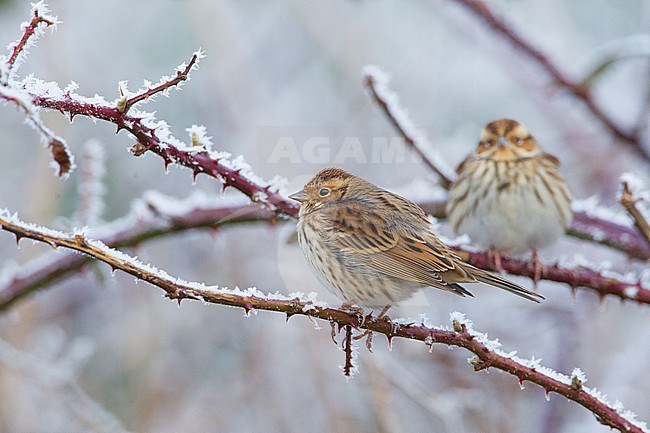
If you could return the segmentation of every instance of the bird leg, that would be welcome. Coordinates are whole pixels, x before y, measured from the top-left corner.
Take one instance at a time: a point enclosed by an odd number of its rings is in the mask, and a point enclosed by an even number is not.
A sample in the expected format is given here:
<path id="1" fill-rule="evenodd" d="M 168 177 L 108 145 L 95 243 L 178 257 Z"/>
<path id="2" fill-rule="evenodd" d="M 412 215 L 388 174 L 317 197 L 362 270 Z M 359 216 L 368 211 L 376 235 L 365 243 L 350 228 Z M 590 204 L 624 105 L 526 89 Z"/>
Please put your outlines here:
<path id="1" fill-rule="evenodd" d="M 359 335 L 354 337 L 354 340 L 359 340 L 366 337 L 366 346 L 369 351 L 372 352 L 372 331 L 367 330 Z M 390 303 L 381 310 L 376 319 L 376 320 L 380 320 L 386 318 L 385 320 L 390 320 L 386 314 L 391 307 Z M 364 317 L 363 321 L 360 326 L 362 326 L 368 319 L 372 318 L 372 310 L 368 315 Z"/>
<path id="2" fill-rule="evenodd" d="M 533 262 L 534 273 L 533 277 L 534 289 L 536 292 L 537 288 L 537 282 L 541 279 L 541 275 L 544 269 L 544 267 L 541 262 L 538 256 L 537 250 L 533 248 L 532 253 L 531 261 Z"/>
<path id="3" fill-rule="evenodd" d="M 501 262 L 501 256 L 498 250 L 494 248 L 489 248 L 487 252 L 488 256 L 488 260 L 490 261 L 495 270 L 499 272 L 503 272 L 503 270 Z"/>

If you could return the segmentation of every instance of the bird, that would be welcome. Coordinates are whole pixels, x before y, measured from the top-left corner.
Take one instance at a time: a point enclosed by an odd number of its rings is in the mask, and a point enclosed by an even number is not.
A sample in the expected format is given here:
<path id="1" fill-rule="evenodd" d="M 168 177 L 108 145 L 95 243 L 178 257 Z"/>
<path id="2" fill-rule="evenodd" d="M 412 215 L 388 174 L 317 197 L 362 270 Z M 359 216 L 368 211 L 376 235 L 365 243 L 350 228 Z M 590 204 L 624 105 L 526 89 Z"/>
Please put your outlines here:
<path id="1" fill-rule="evenodd" d="M 457 177 L 450 187 L 446 212 L 456 234 L 467 234 L 473 242 L 490 250 L 496 269 L 501 270 L 501 254 L 520 255 L 531 250 L 534 264 L 534 281 L 536 286 L 542 268 L 537 253 L 538 249 L 551 244 L 563 235 L 572 218 L 571 195 L 566 181 L 559 173 L 559 159 L 541 149 L 536 139 L 528 132 L 527 128 L 516 120 L 504 118 L 492 121 L 484 127 L 477 148 L 457 167 Z"/>
<path id="2" fill-rule="evenodd" d="M 288 197 L 300 203 L 297 227 L 299 245 L 310 267 L 320 282 L 348 306 L 357 305 L 374 308 L 384 307 L 384 312 L 391 306 L 410 297 L 422 288 L 432 287 L 463 296 L 474 296 L 460 284 L 480 282 L 503 289 L 537 303 L 543 296 L 508 280 L 468 264 L 439 239 L 424 211 L 416 204 L 339 168 L 324 168 L 308 181 L 301 190 Z"/>

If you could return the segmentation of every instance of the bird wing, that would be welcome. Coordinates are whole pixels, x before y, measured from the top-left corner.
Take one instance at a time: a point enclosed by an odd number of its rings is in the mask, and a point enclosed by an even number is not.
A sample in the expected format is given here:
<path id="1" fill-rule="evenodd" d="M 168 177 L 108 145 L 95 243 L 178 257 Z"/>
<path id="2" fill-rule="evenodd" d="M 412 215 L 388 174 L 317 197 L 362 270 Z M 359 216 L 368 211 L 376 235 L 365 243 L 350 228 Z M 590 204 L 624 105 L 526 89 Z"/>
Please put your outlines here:
<path id="1" fill-rule="evenodd" d="M 463 268 L 457 266 L 455 254 L 436 239 L 434 234 L 427 231 L 428 222 L 422 213 L 423 236 L 416 234 L 414 230 L 409 230 L 391 218 L 395 214 L 388 209 L 379 209 L 371 203 L 352 201 L 323 209 L 323 216 L 331 227 L 328 242 L 330 246 L 357 257 L 363 256 L 363 262 L 378 272 L 410 282 L 434 287 L 464 295 L 472 295 L 455 282 L 476 280 L 467 274 Z M 453 276 L 451 280 L 442 277 Z"/>

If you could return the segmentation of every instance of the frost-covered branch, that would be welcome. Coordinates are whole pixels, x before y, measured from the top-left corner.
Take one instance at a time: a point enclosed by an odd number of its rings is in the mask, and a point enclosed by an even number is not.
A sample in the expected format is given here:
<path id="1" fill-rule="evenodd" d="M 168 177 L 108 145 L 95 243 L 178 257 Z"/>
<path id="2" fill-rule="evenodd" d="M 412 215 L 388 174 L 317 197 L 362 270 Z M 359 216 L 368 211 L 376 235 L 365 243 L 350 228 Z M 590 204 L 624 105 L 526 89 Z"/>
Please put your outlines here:
<path id="1" fill-rule="evenodd" d="M 43 0 L 36 3 L 32 3 L 32 20 L 20 24 L 23 31 L 21 38 L 8 46 L 10 53 L 9 57 L 3 56 L 0 62 L 4 64 L 0 68 L 0 84 L 6 85 L 14 72 L 15 72 L 26 55 L 30 47 L 34 45 L 36 40 L 43 35 L 45 27 L 56 26 L 58 19 L 49 15 L 49 10 Z"/>
<path id="2" fill-rule="evenodd" d="M 163 76 L 159 83 L 154 85 L 147 81 L 144 84 L 144 88 L 131 95 L 126 86 L 126 82 L 120 83 L 120 92 L 123 98 L 118 104 L 118 108 L 124 113 L 128 112 L 130 108 L 139 102 L 153 98 L 157 93 L 161 93 L 167 97 L 170 89 L 174 87 L 180 88 L 181 84 L 188 79 L 191 71 L 198 68 L 198 61 L 204 57 L 203 50 L 199 50 L 193 54 L 188 64 L 181 64 L 176 69 L 176 75 L 173 77 Z"/>
<path id="3" fill-rule="evenodd" d="M 289 317 L 293 315 L 303 315 L 333 322 L 341 326 L 349 326 L 383 334 L 389 339 L 398 337 L 422 341 L 430 347 L 434 344 L 463 347 L 476 355 L 469 361 L 476 371 L 492 367 L 506 372 L 518 378 L 520 382 L 529 381 L 543 387 L 547 393 L 555 392 L 582 405 L 595 415 L 601 423 L 624 432 L 648 432 L 645 424 L 635 419 L 635 415 L 624 409 L 620 403 L 611 404 L 596 390 L 585 387 L 586 378 L 578 368 L 569 377 L 542 366 L 536 359 L 527 360 L 501 350 L 499 342 L 488 339 L 486 335 L 473 330 L 471 323 L 460 313 L 452 313 L 453 329 L 432 327 L 423 320 L 420 324 L 405 320 L 391 321 L 387 317 L 377 318 L 370 315 L 366 317 L 331 307 L 316 300 L 313 295 L 306 297 L 299 293 L 286 296 L 278 293 L 266 294 L 254 288 L 244 290 L 223 288 L 181 280 L 112 248 L 99 241 L 89 239 L 83 232 L 68 234 L 23 222 L 5 212 L 0 213 L 0 223 L 5 231 L 51 245 L 55 248 L 64 247 L 86 254 L 111 266 L 162 289 L 168 298 L 177 300 L 192 299 L 204 302 L 239 307 L 248 312 L 255 310 L 265 310 L 285 313 Z"/>
<path id="4" fill-rule="evenodd" d="M 602 108 L 596 103 L 588 87 L 568 77 L 565 72 L 538 48 L 516 31 L 492 10 L 491 6 L 483 0 L 453 0 L 467 9 L 496 32 L 507 40 L 518 50 L 544 70 L 557 84 L 565 89 L 575 98 L 583 103 L 596 119 L 600 121 L 610 132 L 613 136 L 626 145 L 646 161 L 650 163 L 650 150 L 643 142 L 637 128 L 627 129 L 619 124 L 604 112 Z"/>
<path id="5" fill-rule="evenodd" d="M 622 189 L 619 200 L 622 205 L 627 211 L 634 221 L 635 225 L 647 241 L 647 244 L 650 245 L 650 225 L 644 214 L 637 205 L 637 202 L 644 199 L 639 197 L 640 193 L 639 191 L 634 192 L 630 184 L 636 182 L 635 178 L 628 176 L 622 181 Z M 650 197 L 650 194 L 646 192 L 646 196 Z"/>
<path id="6" fill-rule="evenodd" d="M 414 126 L 404 109 L 399 104 L 397 95 L 388 88 L 389 77 L 376 66 L 368 65 L 362 71 L 363 80 L 368 92 L 369 97 L 378 105 L 389 121 L 409 146 L 421 156 L 424 163 L 439 176 L 441 185 L 447 190 L 456 177 L 454 172 L 435 152 L 423 133 Z"/>
<path id="7" fill-rule="evenodd" d="M 368 89 L 369 95 L 408 145 L 421 156 L 424 163 L 441 178 L 441 186 L 448 189 L 456 176 L 441 157 L 431 151 L 431 146 L 425 139 L 423 134 L 416 130 L 404 110 L 400 107 L 397 95 L 388 86 L 388 76 L 376 66 L 365 66 L 363 70 L 364 83 Z M 592 241 L 619 250 L 632 257 L 646 260 L 650 258 L 650 245 L 631 227 L 612 220 L 614 216 L 610 211 L 608 217 L 602 217 L 609 212 L 600 208 L 593 200 L 587 200 L 574 204 L 574 218 L 567 233 L 572 236 L 585 240 Z"/>
<path id="8" fill-rule="evenodd" d="M 22 23 L 23 34 L 20 39 L 8 47 L 10 52 L 9 56 L 1 56 L 0 61 L 0 99 L 15 104 L 24 112 L 26 123 L 38 132 L 43 145 L 49 148 L 58 169 L 58 175 L 61 176 L 71 172 L 74 168 L 74 159 L 65 141 L 46 126 L 40 118 L 38 110 L 20 84 L 13 79 L 15 72 L 26 55 L 28 48 L 34 45 L 36 39 L 44 33 L 44 28 L 56 25 L 58 18 L 48 16 L 49 11 L 43 1 L 32 4 L 32 12 L 33 18 L 28 22 Z"/>
<path id="9" fill-rule="evenodd" d="M 92 233 L 105 244 L 113 248 L 131 247 L 154 238 L 183 231 L 200 228 L 214 229 L 227 225 L 260 221 L 273 222 L 276 217 L 273 212 L 258 205 L 223 199 L 212 199 L 196 193 L 184 200 L 174 200 L 153 192 L 146 194 L 144 199 L 135 202 L 129 215 L 112 222 L 93 228 Z M 6 266 L 0 273 L 0 311 L 6 311 L 18 301 L 38 290 L 56 283 L 74 274 L 92 261 L 90 257 L 73 253 L 58 253 L 52 252 L 20 266 Z"/>
<path id="10" fill-rule="evenodd" d="M 191 169 L 195 177 L 202 172 L 221 181 L 224 187 L 231 186 L 242 192 L 254 201 L 262 203 L 272 208 L 279 215 L 296 215 L 298 208 L 296 204 L 285 199 L 279 193 L 279 184 L 282 180 L 265 181 L 253 173 L 247 163 L 240 157 L 231 160 L 229 153 L 213 151 L 209 146 L 187 145 L 172 135 L 166 122 L 155 118 L 151 113 L 139 112 L 133 108 L 128 115 L 119 110 L 119 101 L 112 105 L 101 98 L 85 98 L 70 91 L 61 91 L 55 83 L 45 83 L 38 81 L 29 86 L 36 89 L 47 87 L 47 92 L 34 91 L 31 95 L 34 105 L 65 113 L 72 118 L 77 115 L 81 115 L 110 122 L 116 125 L 118 130 L 125 130 L 134 136 L 137 142 L 130 150 L 138 157 L 149 150 L 163 159 L 166 168 L 172 162 Z"/>

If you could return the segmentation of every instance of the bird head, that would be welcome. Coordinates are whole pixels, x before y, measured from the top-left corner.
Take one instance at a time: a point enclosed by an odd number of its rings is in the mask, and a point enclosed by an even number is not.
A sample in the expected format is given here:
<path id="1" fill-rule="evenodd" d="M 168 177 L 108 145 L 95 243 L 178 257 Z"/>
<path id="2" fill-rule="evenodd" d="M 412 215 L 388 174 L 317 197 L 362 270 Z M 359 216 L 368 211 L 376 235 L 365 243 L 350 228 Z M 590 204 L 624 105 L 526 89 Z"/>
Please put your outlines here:
<path id="1" fill-rule="evenodd" d="M 303 189 L 289 196 L 289 198 L 300 202 L 302 207 L 309 209 L 314 210 L 326 203 L 332 201 L 342 198 L 346 194 L 350 184 L 356 177 L 339 168 L 325 168 L 319 172 L 310 180 L 305 185 Z"/>
<path id="2" fill-rule="evenodd" d="M 533 157 L 539 155 L 541 151 L 537 142 L 534 138 L 523 125 L 516 121 L 511 119 L 498 119 L 487 124 L 482 132 L 480 141 L 474 152 L 479 156 L 499 161 L 514 161 L 520 159 Z"/>

